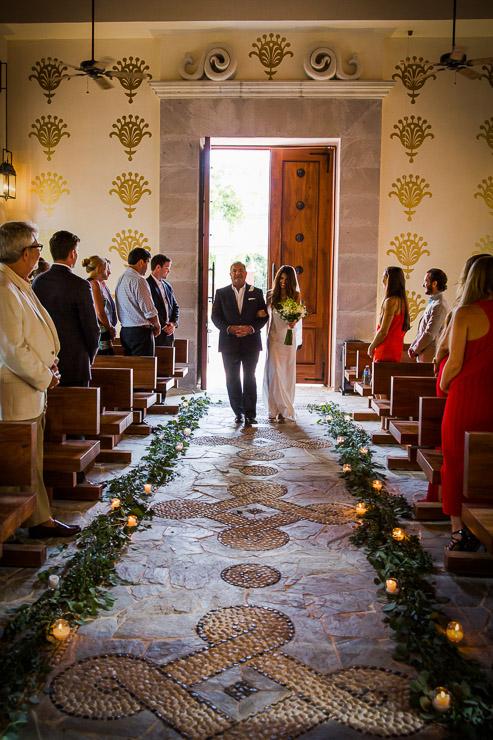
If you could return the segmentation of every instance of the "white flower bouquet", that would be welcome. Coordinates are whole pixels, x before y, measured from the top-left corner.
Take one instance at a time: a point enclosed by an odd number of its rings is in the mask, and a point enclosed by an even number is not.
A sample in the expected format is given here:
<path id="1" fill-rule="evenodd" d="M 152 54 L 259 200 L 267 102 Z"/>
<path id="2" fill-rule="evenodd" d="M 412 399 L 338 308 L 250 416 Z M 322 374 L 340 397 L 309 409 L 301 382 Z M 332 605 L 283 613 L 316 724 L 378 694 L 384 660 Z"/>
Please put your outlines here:
<path id="1" fill-rule="evenodd" d="M 281 319 L 289 323 L 295 322 L 308 316 L 309 312 L 307 310 L 304 301 L 299 304 L 292 298 L 287 298 L 284 302 L 280 303 L 277 309 Z M 293 345 L 293 333 L 291 328 L 288 328 L 286 334 L 284 345 Z"/>

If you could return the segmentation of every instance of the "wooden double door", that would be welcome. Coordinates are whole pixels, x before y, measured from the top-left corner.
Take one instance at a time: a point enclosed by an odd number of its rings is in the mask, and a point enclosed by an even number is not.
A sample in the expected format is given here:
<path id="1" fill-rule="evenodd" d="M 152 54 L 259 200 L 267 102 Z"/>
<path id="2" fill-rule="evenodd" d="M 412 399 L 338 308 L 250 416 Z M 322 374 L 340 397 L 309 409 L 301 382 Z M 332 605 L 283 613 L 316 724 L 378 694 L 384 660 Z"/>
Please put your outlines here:
<path id="1" fill-rule="evenodd" d="M 291 265 L 296 269 L 302 297 L 310 314 L 303 322 L 303 345 L 297 352 L 297 383 L 329 383 L 329 358 L 332 293 L 333 210 L 333 147 L 293 147 L 285 148 L 271 147 L 271 153 L 268 270 L 268 284 L 270 288 L 276 272 L 283 265 Z M 200 301 L 201 308 L 200 327 L 201 385 L 206 388 L 207 356 L 207 336 L 210 308 L 209 253 L 208 249 L 209 175 L 209 145 L 205 139 L 202 160 L 202 184 L 201 191 L 202 209 L 200 259 L 199 263 L 201 292 Z"/>

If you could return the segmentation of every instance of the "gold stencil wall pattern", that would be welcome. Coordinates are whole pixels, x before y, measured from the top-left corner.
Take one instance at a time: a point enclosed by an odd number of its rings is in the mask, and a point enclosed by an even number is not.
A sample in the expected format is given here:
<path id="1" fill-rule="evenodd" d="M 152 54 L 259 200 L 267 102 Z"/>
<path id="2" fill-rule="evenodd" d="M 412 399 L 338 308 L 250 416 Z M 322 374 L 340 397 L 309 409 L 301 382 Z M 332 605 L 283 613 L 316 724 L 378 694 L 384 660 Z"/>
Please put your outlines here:
<path id="1" fill-rule="evenodd" d="M 477 140 L 484 138 L 488 146 L 490 147 L 493 156 L 493 117 L 490 119 L 486 119 L 480 127 L 480 133 L 476 137 Z"/>
<path id="2" fill-rule="evenodd" d="M 56 58 L 47 57 L 35 62 L 35 66 L 30 69 L 35 73 L 29 76 L 29 80 L 35 79 L 43 90 L 48 104 L 51 104 L 55 91 L 64 79 L 69 79 L 69 75 L 63 73 L 69 68 Z"/>
<path id="3" fill-rule="evenodd" d="M 149 67 L 144 60 L 137 57 L 130 56 L 117 61 L 113 68 L 113 70 L 119 73 L 128 73 L 126 75 L 116 78 L 125 91 L 125 95 L 129 98 L 129 104 L 133 103 L 133 99 L 135 96 L 144 79 L 151 79 L 152 75 L 148 73 Z M 133 77 L 134 74 L 141 75 L 138 77 Z"/>
<path id="4" fill-rule="evenodd" d="M 423 311 L 426 305 L 426 302 L 419 293 L 406 291 L 408 302 L 410 322 L 414 322 L 422 311 Z"/>
<path id="5" fill-rule="evenodd" d="M 153 135 L 147 130 L 150 125 L 146 123 L 144 118 L 130 114 L 128 117 L 124 115 L 112 124 L 112 128 L 117 130 L 110 132 L 109 137 L 117 137 L 124 149 L 129 161 L 131 161 L 139 145 L 145 136 L 151 137 Z"/>
<path id="6" fill-rule="evenodd" d="M 55 173 L 47 172 L 49 173 L 42 173 L 35 178 L 31 183 L 32 187 L 30 192 L 35 192 L 38 196 L 49 217 L 52 213 L 57 202 L 63 194 L 69 194 L 70 190 L 65 187 L 67 184 L 62 175 Z"/>
<path id="7" fill-rule="evenodd" d="M 493 88 L 493 64 L 491 63 L 490 63 L 486 65 L 483 65 L 481 69 L 484 70 L 484 74 L 481 74 L 479 80 L 486 79 Z"/>
<path id="8" fill-rule="evenodd" d="M 488 234 L 484 237 L 480 238 L 479 242 L 476 243 L 477 250 L 473 251 L 473 255 L 482 254 L 493 255 L 493 235 Z"/>
<path id="9" fill-rule="evenodd" d="M 398 71 L 392 75 L 392 79 L 400 79 L 405 88 L 411 92 L 406 93 L 411 99 L 411 103 L 415 105 L 416 99 L 427 80 L 432 79 L 436 79 L 436 75 L 429 72 L 433 69 L 433 65 L 422 57 L 413 56 L 412 59 L 406 56 L 405 60 L 401 60 L 395 68 Z"/>
<path id="10" fill-rule="evenodd" d="M 35 121 L 30 127 L 35 130 L 29 133 L 29 137 L 36 137 L 43 148 L 44 153 L 50 162 L 55 149 L 60 142 L 63 136 L 70 137 L 70 133 L 64 130 L 68 125 L 62 120 L 64 119 L 49 115 L 47 117 L 43 116 Z"/>
<path id="11" fill-rule="evenodd" d="M 393 127 L 396 131 L 390 134 L 390 138 L 398 138 L 405 149 L 410 163 L 413 163 L 415 157 L 426 138 L 434 138 L 434 134 L 430 132 L 431 126 L 426 119 L 422 119 L 421 116 L 416 117 L 412 114 L 411 117 L 406 116 L 398 121 Z"/>
<path id="12" fill-rule="evenodd" d="M 417 175 L 410 174 L 409 176 L 403 175 L 403 178 L 396 178 L 396 182 L 392 183 L 393 190 L 388 193 L 389 197 L 396 196 L 401 204 L 404 208 L 404 212 L 408 215 L 408 221 L 411 221 L 413 215 L 425 196 L 432 197 L 432 193 L 428 192 L 429 184 L 425 182 L 425 178 L 421 178 Z"/>
<path id="13" fill-rule="evenodd" d="M 389 243 L 394 248 L 387 251 L 387 255 L 395 254 L 405 273 L 406 279 L 409 279 L 410 275 L 419 259 L 426 254 L 430 256 L 429 250 L 425 249 L 429 244 L 420 236 L 407 232 L 406 235 L 402 233 Z"/>
<path id="14" fill-rule="evenodd" d="M 475 198 L 479 197 L 483 199 L 485 204 L 490 210 L 490 214 L 493 215 L 493 177 L 489 176 L 487 179 L 483 179 L 477 186 L 479 191 L 474 194 Z"/>
<path id="15" fill-rule="evenodd" d="M 110 246 L 109 251 L 117 251 L 122 260 L 126 263 L 127 261 L 129 252 L 136 247 L 143 247 L 149 249 L 148 240 L 143 233 L 136 230 L 128 230 L 122 229 L 122 231 L 117 233 L 116 236 L 111 241 L 115 243 Z"/>
<path id="16" fill-rule="evenodd" d="M 151 190 L 145 186 L 150 183 L 137 173 L 128 172 L 116 177 L 112 183 L 115 187 L 110 190 L 108 194 L 117 194 L 123 204 L 125 209 L 128 213 L 128 218 L 132 218 L 132 214 L 136 210 L 135 207 L 145 193 L 151 195 Z"/>
<path id="17" fill-rule="evenodd" d="M 279 34 L 270 33 L 269 36 L 263 34 L 262 38 L 258 37 L 256 41 L 252 43 L 254 50 L 249 53 L 249 57 L 257 56 L 260 62 L 264 68 L 269 80 L 272 80 L 277 71 L 277 68 L 286 56 L 294 57 L 293 52 L 288 49 L 291 44 L 285 40 L 287 39 Z"/>

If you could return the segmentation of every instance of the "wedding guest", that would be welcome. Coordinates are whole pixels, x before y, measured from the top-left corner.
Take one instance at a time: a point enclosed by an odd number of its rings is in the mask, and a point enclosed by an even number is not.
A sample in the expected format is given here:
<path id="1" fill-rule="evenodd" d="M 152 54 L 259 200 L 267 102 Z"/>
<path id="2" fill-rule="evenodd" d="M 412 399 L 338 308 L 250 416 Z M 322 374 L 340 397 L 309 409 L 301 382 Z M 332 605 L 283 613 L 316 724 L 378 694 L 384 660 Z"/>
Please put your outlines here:
<path id="1" fill-rule="evenodd" d="M 385 269 L 382 278 L 385 291 L 380 310 L 379 321 L 376 334 L 368 350 L 368 354 L 373 357 L 374 362 L 399 362 L 402 356 L 405 333 L 410 329 L 409 311 L 405 287 L 405 280 L 403 271 L 400 267 L 390 266 Z"/>
<path id="2" fill-rule="evenodd" d="M 408 350 L 409 357 L 414 358 L 419 362 L 432 362 L 436 351 L 437 343 L 444 326 L 449 307 L 444 295 L 447 285 L 447 276 L 443 271 L 437 268 L 433 268 L 426 272 L 423 283 L 425 294 L 429 296 L 429 302 L 420 320 L 417 335 Z"/>
<path id="3" fill-rule="evenodd" d="M 141 247 L 137 247 L 130 251 L 127 258 L 128 266 L 125 271 L 120 277 L 117 284 L 115 294 L 118 316 L 122 327 L 120 336 L 125 356 L 155 356 L 155 337 L 162 333 L 157 310 L 153 302 L 149 286 L 144 276 L 148 268 L 151 256 L 149 251 Z"/>
<path id="4" fill-rule="evenodd" d="M 79 237 L 70 232 L 62 230 L 54 233 L 50 240 L 50 249 L 54 262 L 50 270 L 38 276 L 33 283 L 33 290 L 54 321 L 60 341 L 60 356 L 59 367 L 62 386 L 88 386 L 91 378 L 91 366 L 98 349 L 100 333 L 90 286 L 86 280 L 72 272 L 78 260 Z"/>
<path id="5" fill-rule="evenodd" d="M 28 278 L 32 281 L 40 274 L 44 273 L 50 269 L 50 263 L 46 261 L 43 257 L 40 257 L 37 266 Z"/>
<path id="6" fill-rule="evenodd" d="M 160 254 L 152 256 L 151 263 L 151 274 L 147 279 L 151 292 L 152 298 L 158 312 L 158 316 L 162 331 L 155 339 L 156 346 L 174 346 L 174 334 L 175 330 L 178 326 L 179 314 L 179 306 L 175 297 L 172 285 L 167 279 L 171 270 L 171 259 L 164 255 Z"/>
<path id="7" fill-rule="evenodd" d="M 293 267 L 284 265 L 278 271 L 275 277 L 272 288 L 267 294 L 267 308 L 269 319 L 267 334 L 267 356 L 264 370 L 263 397 L 264 406 L 268 409 L 269 421 L 273 422 L 284 423 L 286 419 L 295 420 L 294 402 L 296 383 L 296 349 L 301 343 L 301 322 L 287 322 L 280 317 L 279 310 L 280 306 L 287 298 L 291 298 L 299 304 L 301 299 L 296 273 Z M 287 328 L 295 330 L 292 345 L 284 344 Z"/>
<path id="8" fill-rule="evenodd" d="M 109 260 L 104 259 L 96 255 L 82 260 L 82 265 L 86 270 L 91 288 L 97 317 L 101 334 L 100 335 L 98 355 L 114 355 L 113 345 L 112 341 L 116 335 L 116 310 L 114 302 L 109 291 L 106 286 L 105 282 L 111 274 Z"/>
<path id="9" fill-rule="evenodd" d="M 452 527 L 452 536 L 448 550 L 475 550 L 477 545 L 475 539 L 464 526 L 462 517 L 465 432 L 493 432 L 493 309 L 493 256 L 483 256 L 475 262 L 470 270 L 459 306 L 452 320 L 450 344 L 450 354 L 444 368 L 441 380 L 441 389 L 448 394 L 442 425 L 443 466 L 441 472 L 443 513 L 450 515 Z"/>
<path id="10" fill-rule="evenodd" d="M 29 528 L 30 537 L 36 538 L 73 536 L 80 531 L 80 527 L 67 525 L 52 518 L 49 500 L 43 479 L 43 444 L 47 391 L 59 384 L 60 376 L 57 366 L 58 353 L 60 346 L 55 326 L 49 314 L 34 293 L 28 279 L 37 264 L 42 246 L 37 240 L 38 230 L 34 224 L 27 222 L 7 222 L 0 227 L 0 417 L 1 421 L 18 421 L 37 422 L 36 449 L 36 478 L 37 510 L 22 524 Z"/>

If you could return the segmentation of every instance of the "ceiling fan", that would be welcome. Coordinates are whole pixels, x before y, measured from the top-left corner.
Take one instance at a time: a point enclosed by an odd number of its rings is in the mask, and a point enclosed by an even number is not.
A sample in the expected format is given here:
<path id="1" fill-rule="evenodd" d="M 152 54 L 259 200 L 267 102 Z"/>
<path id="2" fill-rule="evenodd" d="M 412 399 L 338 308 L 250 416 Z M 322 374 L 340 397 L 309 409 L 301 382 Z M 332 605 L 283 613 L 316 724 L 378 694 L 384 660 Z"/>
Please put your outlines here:
<path id="1" fill-rule="evenodd" d="M 471 79 L 479 79 L 481 75 L 477 70 L 472 68 L 476 65 L 481 65 L 493 63 L 493 57 L 482 58 L 469 60 L 467 58 L 467 47 L 461 46 L 456 46 L 455 40 L 456 18 L 456 0 L 453 0 L 453 23 L 452 46 L 452 51 L 441 56 L 439 62 L 434 64 L 438 72 L 446 70 L 457 72 Z"/>
<path id="2" fill-rule="evenodd" d="M 91 59 L 83 61 L 77 66 L 64 63 L 69 67 L 77 71 L 69 77 L 86 76 L 95 81 L 101 89 L 110 89 L 115 86 L 110 82 L 112 78 L 144 79 L 146 75 L 144 73 L 110 70 L 106 71 L 105 67 L 109 64 L 114 63 L 113 59 L 106 57 L 99 61 L 95 59 L 94 53 L 95 41 L 95 0 L 92 0 L 92 19 L 91 24 L 92 26 Z"/>

